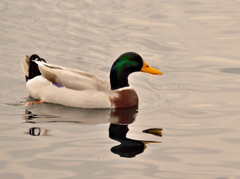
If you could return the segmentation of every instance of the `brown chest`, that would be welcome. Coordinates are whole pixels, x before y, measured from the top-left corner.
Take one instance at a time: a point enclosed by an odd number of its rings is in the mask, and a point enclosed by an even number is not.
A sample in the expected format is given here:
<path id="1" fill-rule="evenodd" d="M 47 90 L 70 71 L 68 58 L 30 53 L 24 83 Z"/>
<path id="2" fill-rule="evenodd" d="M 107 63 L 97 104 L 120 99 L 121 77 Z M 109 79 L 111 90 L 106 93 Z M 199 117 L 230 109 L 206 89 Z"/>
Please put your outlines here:
<path id="1" fill-rule="evenodd" d="M 110 99 L 111 102 L 113 107 L 118 108 L 125 108 L 138 106 L 138 97 L 134 89 L 125 89 L 121 90 L 116 90 L 115 92 L 116 94 L 117 95 L 111 98 Z"/>

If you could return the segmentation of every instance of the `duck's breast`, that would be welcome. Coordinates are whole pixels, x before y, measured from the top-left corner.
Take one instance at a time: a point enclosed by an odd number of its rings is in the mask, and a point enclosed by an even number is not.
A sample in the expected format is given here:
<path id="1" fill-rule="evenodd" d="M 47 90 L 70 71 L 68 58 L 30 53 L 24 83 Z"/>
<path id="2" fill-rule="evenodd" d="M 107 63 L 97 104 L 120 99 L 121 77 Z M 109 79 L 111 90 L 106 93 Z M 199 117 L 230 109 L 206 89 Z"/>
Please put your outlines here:
<path id="1" fill-rule="evenodd" d="M 133 88 L 129 87 L 127 87 L 117 90 L 115 90 L 115 92 L 117 95 L 111 98 L 110 99 L 111 102 L 113 107 L 116 108 L 125 108 L 138 106 L 138 98 L 137 94 Z"/>

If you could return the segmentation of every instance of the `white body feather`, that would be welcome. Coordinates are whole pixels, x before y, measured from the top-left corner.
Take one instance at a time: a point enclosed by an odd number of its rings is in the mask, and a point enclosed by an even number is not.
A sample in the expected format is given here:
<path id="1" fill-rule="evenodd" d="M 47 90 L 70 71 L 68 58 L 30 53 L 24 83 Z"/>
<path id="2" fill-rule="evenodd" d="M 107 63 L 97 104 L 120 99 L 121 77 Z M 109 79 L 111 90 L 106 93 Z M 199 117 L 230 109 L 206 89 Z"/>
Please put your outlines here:
<path id="1" fill-rule="evenodd" d="M 27 81 L 26 87 L 31 97 L 41 100 L 45 102 L 54 103 L 63 105 L 67 106 L 85 108 L 114 108 L 110 102 L 109 97 L 113 97 L 118 94 L 110 89 L 110 85 L 107 81 L 92 74 L 85 72 L 74 70 L 67 68 L 36 61 L 42 76 L 37 76 Z M 23 60 L 22 65 L 24 73 L 28 76 L 28 72 L 26 69 L 28 64 L 29 58 L 26 56 Z M 58 83 L 64 87 L 57 87 L 52 83 Z"/>
<path id="2" fill-rule="evenodd" d="M 85 108 L 112 108 L 111 103 L 109 100 L 109 96 L 105 93 L 101 91 L 87 90 L 75 90 L 64 87 L 59 88 L 54 85 L 49 81 L 43 77 L 42 76 L 38 76 L 26 82 L 26 87 L 30 95 L 31 96 L 36 99 L 39 99 L 45 102 L 54 103 L 63 105 L 67 106 Z"/>

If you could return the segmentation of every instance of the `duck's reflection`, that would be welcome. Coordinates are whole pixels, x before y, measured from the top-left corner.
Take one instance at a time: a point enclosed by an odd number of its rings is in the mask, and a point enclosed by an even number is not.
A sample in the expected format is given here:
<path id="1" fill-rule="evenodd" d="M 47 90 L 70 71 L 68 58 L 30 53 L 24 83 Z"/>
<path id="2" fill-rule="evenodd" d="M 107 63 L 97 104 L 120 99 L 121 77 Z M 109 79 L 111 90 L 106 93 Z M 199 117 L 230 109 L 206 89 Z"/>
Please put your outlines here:
<path id="1" fill-rule="evenodd" d="M 30 108 L 26 109 L 25 115 L 25 119 L 27 123 L 33 123 L 35 124 L 45 122 L 63 122 L 86 123 L 91 123 L 95 124 L 100 123 L 110 123 L 109 128 L 109 137 L 114 140 L 120 142 L 120 144 L 112 147 L 111 150 L 114 153 L 120 156 L 129 158 L 134 157 L 139 154 L 143 152 L 146 147 L 146 143 L 160 143 L 155 141 L 146 141 L 131 139 L 126 137 L 129 130 L 128 125 L 134 122 L 136 118 L 138 112 L 138 108 L 119 109 L 109 110 L 87 110 L 74 108 L 70 108 L 62 106 L 42 103 L 35 105 Z M 25 133 L 34 136 L 47 136 L 51 135 L 49 130 L 44 128 L 36 127 L 32 127 Z M 151 133 L 154 134 L 154 132 L 161 133 L 161 129 L 156 128 L 152 130 L 150 129 L 144 130 L 143 132 Z"/>
<path id="2" fill-rule="evenodd" d="M 127 138 L 126 136 L 129 130 L 128 125 L 129 124 L 133 123 L 137 115 L 137 108 L 129 108 L 127 109 L 116 109 L 112 111 L 111 116 L 111 123 L 109 127 L 109 137 L 112 139 L 117 141 L 121 143 L 122 144 L 112 147 L 111 150 L 112 152 L 121 156 L 122 157 L 126 157 L 131 158 L 129 157 L 134 157 L 138 154 L 142 153 L 144 150 L 144 143 L 140 141 Z"/>
<path id="3" fill-rule="evenodd" d="M 129 131 L 128 126 L 129 125 L 122 125 L 114 124 L 110 124 L 109 131 L 109 137 L 114 140 L 118 141 L 122 144 L 112 147 L 111 150 L 113 153 L 117 154 L 122 157 L 127 157 L 129 158 L 134 157 L 139 154 L 143 152 L 145 148 L 145 144 L 141 141 L 127 138 L 126 136 L 128 131 Z"/>
<path id="4" fill-rule="evenodd" d="M 129 108 L 127 109 L 116 109 L 112 111 L 111 119 L 109 129 L 109 137 L 114 140 L 115 140 L 121 143 L 120 144 L 111 148 L 111 151 L 116 154 L 117 154 L 122 157 L 132 158 L 139 154 L 143 152 L 146 147 L 146 145 L 144 144 L 151 143 L 158 143 L 160 142 L 152 141 L 147 141 L 131 139 L 126 137 L 129 130 L 128 125 L 134 122 L 137 115 L 138 109 L 136 108 Z M 156 130 L 160 131 L 163 129 L 157 129 Z M 151 129 L 147 129 L 148 132 Z"/>
<path id="5" fill-rule="evenodd" d="M 33 127 L 29 129 L 29 134 L 33 136 L 39 136 L 41 133 L 41 128 L 37 127 Z"/>
<path id="6" fill-rule="evenodd" d="M 28 132 L 24 133 L 27 134 L 28 134 L 32 136 L 41 136 L 39 135 L 46 136 L 52 136 L 48 133 L 49 131 L 49 130 L 42 128 L 36 127 L 33 127 L 29 128 Z"/>

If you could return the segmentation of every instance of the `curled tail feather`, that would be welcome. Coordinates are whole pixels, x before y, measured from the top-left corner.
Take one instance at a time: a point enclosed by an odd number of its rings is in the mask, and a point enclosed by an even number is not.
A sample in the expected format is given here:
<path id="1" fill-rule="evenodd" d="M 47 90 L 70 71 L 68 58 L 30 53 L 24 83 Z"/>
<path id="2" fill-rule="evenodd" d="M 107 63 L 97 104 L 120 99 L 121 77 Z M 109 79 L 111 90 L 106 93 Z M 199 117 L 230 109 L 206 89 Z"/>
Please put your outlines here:
<path id="1" fill-rule="evenodd" d="M 27 56 L 23 57 L 21 65 L 22 67 L 22 69 L 26 77 L 26 82 L 28 80 L 29 74 L 30 59 L 29 56 L 25 55 Z"/>
<path id="2" fill-rule="evenodd" d="M 41 75 L 40 70 L 39 72 L 38 64 L 35 63 L 35 59 L 37 61 L 42 61 L 46 63 L 46 61 L 38 56 L 37 54 L 32 54 L 34 55 L 30 55 L 32 56 L 30 57 L 26 55 L 23 59 L 21 64 L 23 72 L 24 72 L 26 79 L 26 81 L 35 77 Z"/>

